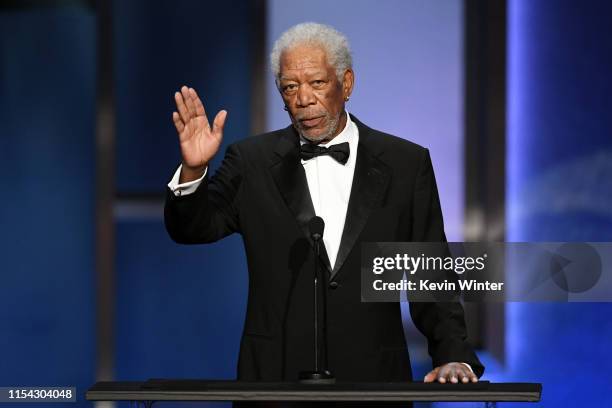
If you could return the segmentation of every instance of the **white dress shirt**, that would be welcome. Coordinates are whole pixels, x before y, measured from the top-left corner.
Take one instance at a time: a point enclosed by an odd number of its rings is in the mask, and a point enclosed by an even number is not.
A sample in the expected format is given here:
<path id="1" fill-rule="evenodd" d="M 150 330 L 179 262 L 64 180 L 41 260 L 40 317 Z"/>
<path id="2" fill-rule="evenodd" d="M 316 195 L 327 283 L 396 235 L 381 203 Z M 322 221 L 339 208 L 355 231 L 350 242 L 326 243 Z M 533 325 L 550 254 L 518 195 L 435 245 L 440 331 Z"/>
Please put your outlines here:
<path id="1" fill-rule="evenodd" d="M 208 167 L 206 167 L 204 172 L 202 176 L 195 180 L 188 182 L 183 183 L 179 183 L 182 164 L 181 164 L 174 174 L 171 180 L 168 184 L 168 186 L 173 193 L 177 196 L 189 195 L 196 191 L 197 188 L 201 183 L 205 177 Z"/>
<path id="2" fill-rule="evenodd" d="M 344 165 L 328 155 L 321 155 L 306 161 L 301 159 L 305 172 L 310 194 L 316 215 L 322 218 L 325 223 L 323 238 L 324 245 L 329 258 L 330 264 L 333 270 L 337 256 L 344 228 L 356 161 L 359 136 L 358 128 L 347 113 L 347 119 L 344 129 L 328 143 L 318 145 L 323 147 L 327 147 L 345 142 L 349 143 L 350 152 L 348 160 Z M 303 138 L 301 144 L 308 143 Z"/>

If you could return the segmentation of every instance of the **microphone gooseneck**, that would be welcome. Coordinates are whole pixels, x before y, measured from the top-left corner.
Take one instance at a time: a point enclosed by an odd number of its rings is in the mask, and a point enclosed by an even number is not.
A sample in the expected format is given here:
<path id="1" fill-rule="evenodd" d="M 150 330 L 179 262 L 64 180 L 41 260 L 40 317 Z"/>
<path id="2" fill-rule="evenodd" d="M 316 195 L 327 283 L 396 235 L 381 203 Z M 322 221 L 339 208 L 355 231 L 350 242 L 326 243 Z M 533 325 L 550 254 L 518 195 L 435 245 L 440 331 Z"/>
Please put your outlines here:
<path id="1" fill-rule="evenodd" d="M 327 350 L 327 331 L 326 294 L 325 279 L 323 279 L 323 295 L 321 300 L 318 299 L 321 296 L 319 287 L 320 275 L 319 271 L 320 257 L 319 259 L 321 241 L 323 236 L 325 224 L 321 217 L 315 216 L 310 220 L 308 224 L 310 235 L 314 245 L 314 257 L 313 302 L 314 308 L 313 312 L 314 342 L 314 371 L 303 371 L 299 373 L 299 378 L 302 383 L 331 383 L 335 382 L 335 378 L 327 368 L 328 363 Z M 319 304 L 321 304 L 323 313 L 323 321 L 320 323 Z M 320 328 L 323 336 L 323 341 L 321 342 Z M 323 346 L 321 351 L 321 344 Z"/>

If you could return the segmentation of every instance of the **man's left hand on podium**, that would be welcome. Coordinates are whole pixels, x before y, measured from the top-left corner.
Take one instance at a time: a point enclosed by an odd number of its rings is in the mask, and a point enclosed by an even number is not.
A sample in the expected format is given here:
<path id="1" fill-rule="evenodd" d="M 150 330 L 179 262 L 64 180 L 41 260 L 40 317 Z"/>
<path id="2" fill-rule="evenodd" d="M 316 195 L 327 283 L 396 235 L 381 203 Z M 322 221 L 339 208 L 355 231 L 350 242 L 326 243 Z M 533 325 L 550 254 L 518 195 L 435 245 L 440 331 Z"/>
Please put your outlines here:
<path id="1" fill-rule="evenodd" d="M 451 362 L 435 368 L 424 377 L 424 382 L 427 383 L 437 381 L 441 383 L 451 382 L 452 383 L 458 383 L 460 380 L 462 383 L 475 382 L 479 381 L 477 377 L 469 367 L 467 364 L 456 362 Z"/>

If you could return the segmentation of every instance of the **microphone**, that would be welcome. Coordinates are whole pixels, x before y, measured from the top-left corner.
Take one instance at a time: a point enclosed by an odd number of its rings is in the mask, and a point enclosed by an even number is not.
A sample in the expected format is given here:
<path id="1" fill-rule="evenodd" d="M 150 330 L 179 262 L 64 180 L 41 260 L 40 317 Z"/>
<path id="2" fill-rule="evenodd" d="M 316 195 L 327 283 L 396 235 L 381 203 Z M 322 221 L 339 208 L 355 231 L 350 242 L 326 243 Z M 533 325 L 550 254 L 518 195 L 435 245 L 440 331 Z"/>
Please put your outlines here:
<path id="1" fill-rule="evenodd" d="M 314 265 L 313 294 L 313 303 L 314 309 L 313 313 L 314 345 L 314 370 L 310 371 L 301 371 L 299 374 L 299 381 L 303 383 L 314 384 L 327 384 L 335 382 L 335 378 L 331 372 L 327 369 L 328 362 L 327 351 L 327 337 L 326 290 L 325 279 L 322 279 L 323 286 L 319 282 L 321 279 L 319 271 L 320 257 L 319 259 L 321 241 L 323 236 L 325 224 L 323 219 L 318 216 L 314 216 L 308 223 L 309 231 L 314 244 Z M 319 304 L 322 308 L 323 316 L 319 316 Z M 322 286 L 323 292 L 321 300 L 320 286 Z"/>
<path id="2" fill-rule="evenodd" d="M 325 225 L 324 221 L 321 217 L 317 216 L 315 216 L 310 220 L 308 225 L 312 240 L 314 241 L 318 241 L 322 238 L 324 231 Z"/>

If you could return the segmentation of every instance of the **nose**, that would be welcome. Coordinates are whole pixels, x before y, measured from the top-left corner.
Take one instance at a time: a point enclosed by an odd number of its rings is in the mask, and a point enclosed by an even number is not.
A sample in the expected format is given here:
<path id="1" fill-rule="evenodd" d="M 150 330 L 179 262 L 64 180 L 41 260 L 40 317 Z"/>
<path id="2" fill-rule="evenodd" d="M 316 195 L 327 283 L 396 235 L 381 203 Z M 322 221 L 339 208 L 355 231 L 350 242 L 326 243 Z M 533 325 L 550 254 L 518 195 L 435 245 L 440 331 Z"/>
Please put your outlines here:
<path id="1" fill-rule="evenodd" d="M 316 100 L 312 91 L 311 87 L 307 84 L 303 84 L 298 87 L 296 102 L 298 107 L 305 107 L 311 105 L 316 104 Z"/>

